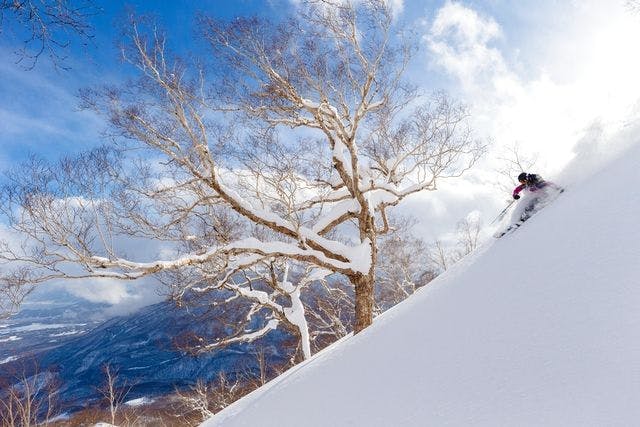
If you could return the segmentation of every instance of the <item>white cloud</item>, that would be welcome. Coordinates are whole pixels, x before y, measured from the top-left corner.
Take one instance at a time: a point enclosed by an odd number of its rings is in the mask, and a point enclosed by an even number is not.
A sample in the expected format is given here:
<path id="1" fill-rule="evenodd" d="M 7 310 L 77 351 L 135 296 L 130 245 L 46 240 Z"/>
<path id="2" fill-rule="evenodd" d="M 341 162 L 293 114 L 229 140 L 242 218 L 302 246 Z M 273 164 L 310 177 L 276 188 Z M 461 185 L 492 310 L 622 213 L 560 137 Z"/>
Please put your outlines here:
<path id="1" fill-rule="evenodd" d="M 133 282 L 127 281 L 120 281 L 112 279 L 95 279 L 79 281 L 60 281 L 46 285 L 52 289 L 61 289 L 75 296 L 93 303 L 102 303 L 110 305 L 100 314 L 106 318 L 133 313 L 143 307 L 162 301 L 164 298 L 159 291 L 159 285 L 151 278 L 140 279 Z"/>
<path id="2" fill-rule="evenodd" d="M 505 74 L 506 68 L 501 53 L 495 48 L 488 46 L 493 40 L 501 37 L 502 33 L 498 24 L 491 17 L 483 17 L 473 10 L 458 3 L 448 1 L 437 13 L 429 32 L 425 39 L 430 49 L 435 55 L 436 62 L 448 72 L 457 78 L 468 90 L 479 84 L 481 79 L 497 74 Z"/>
<path id="3" fill-rule="evenodd" d="M 430 242 L 436 239 L 440 239 L 452 243 L 456 243 L 450 240 L 455 238 L 454 234 L 456 223 L 463 219 L 477 219 L 486 224 L 490 223 L 500 209 L 496 210 L 504 200 L 493 185 L 493 178 L 490 173 L 479 169 L 473 169 L 461 178 L 440 180 L 437 191 L 422 192 L 413 196 L 398 208 L 399 213 L 414 215 L 419 221 L 415 228 L 416 234 Z"/>
<path id="4" fill-rule="evenodd" d="M 433 56 L 433 63 L 453 78 L 460 96 L 470 104 L 476 127 L 493 138 L 498 147 L 518 142 L 529 151 L 540 153 L 539 166 L 543 173 L 555 174 L 561 170 L 573 156 L 574 146 L 594 121 L 599 123 L 607 133 L 614 132 L 622 126 L 640 94 L 640 56 L 637 52 L 636 40 L 640 39 L 640 26 L 635 18 L 611 5 L 599 5 L 593 1 L 565 5 L 562 24 L 553 24 L 555 9 L 549 7 L 541 16 L 540 27 L 522 29 L 531 39 L 540 36 L 546 48 L 530 52 L 509 44 L 509 36 L 495 20 L 459 3 L 448 1 L 436 14 L 425 40 Z M 519 57 L 534 67 L 522 71 L 521 64 L 508 63 L 505 49 L 519 52 Z M 502 41 L 500 50 L 496 45 L 498 40 Z M 525 45 L 530 46 L 532 42 L 525 39 Z"/>
<path id="5" fill-rule="evenodd" d="M 505 147 L 518 143 L 526 153 L 539 154 L 534 172 L 567 185 L 577 180 L 571 175 L 590 173 L 612 152 L 619 152 L 626 137 L 611 138 L 622 129 L 627 136 L 640 116 L 640 58 L 636 44 L 640 37 L 640 16 L 627 13 L 617 2 L 599 2 L 595 0 L 567 3 L 543 0 L 538 2 L 485 3 L 481 12 L 460 2 L 447 1 L 426 20 L 423 41 L 429 54 L 429 69 L 442 72 L 451 83 L 447 91 L 471 106 L 471 116 L 477 135 L 490 138 L 494 146 L 477 167 L 460 179 L 440 184 L 437 192 L 418 195 L 401 209 L 414 213 L 419 218 L 418 233 L 428 239 L 441 237 L 454 228 L 456 222 L 475 210 L 483 213 L 485 225 L 492 220 L 510 196 L 493 184 L 497 178 L 494 172 Z M 488 15 L 491 10 L 498 12 L 503 21 Z M 569 165 L 574 172 L 560 172 Z M 431 84 L 435 79 L 429 74 L 427 83 Z"/>
<path id="6" fill-rule="evenodd" d="M 113 305 L 118 304 L 133 296 L 128 291 L 126 284 L 121 281 L 106 279 L 95 279 L 90 281 L 92 283 L 70 282 L 64 286 L 68 291 L 74 295 L 94 303 L 105 303 Z"/>
<path id="7" fill-rule="evenodd" d="M 126 281 L 104 278 L 93 278 L 66 280 L 58 279 L 38 285 L 38 289 L 49 290 L 63 290 L 75 296 L 93 303 L 102 303 L 111 305 L 103 311 L 107 317 L 131 313 L 145 306 L 159 302 L 163 299 L 160 284 L 152 277 L 146 277 L 132 281 Z M 117 237 L 113 243 L 134 260 L 170 259 L 176 256 L 176 250 L 168 245 L 145 239 L 137 239 L 129 237 Z M 26 240 L 0 221 L 0 241 L 7 243 L 9 247 L 19 253 L 25 248 Z M 79 274 L 84 273 L 78 265 L 64 264 L 57 267 L 69 274 Z M 70 198 L 71 203 L 76 202 L 80 198 Z"/>

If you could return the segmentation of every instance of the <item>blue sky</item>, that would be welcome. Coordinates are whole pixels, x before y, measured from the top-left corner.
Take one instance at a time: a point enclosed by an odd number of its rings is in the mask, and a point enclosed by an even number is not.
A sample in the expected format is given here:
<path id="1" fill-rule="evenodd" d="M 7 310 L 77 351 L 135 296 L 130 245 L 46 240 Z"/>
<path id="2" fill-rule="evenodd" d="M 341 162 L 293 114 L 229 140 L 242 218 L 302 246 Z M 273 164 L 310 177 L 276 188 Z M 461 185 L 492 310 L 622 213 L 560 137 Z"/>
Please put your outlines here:
<path id="1" fill-rule="evenodd" d="M 16 63 L 19 57 L 15 53 L 22 45 L 24 37 L 14 31 L 3 31 L 0 41 L 0 55 L 5 59 L 0 64 L 0 159 L 0 168 L 4 168 L 33 152 L 52 157 L 89 147 L 100 143 L 100 130 L 104 128 L 100 121 L 90 113 L 78 111 L 77 93 L 79 89 L 98 85 L 107 82 L 122 82 L 130 71 L 120 61 L 117 47 L 123 19 L 131 9 L 137 14 L 153 16 L 170 35 L 170 41 L 173 49 L 184 54 L 204 46 L 194 36 L 196 32 L 194 25 L 196 14 L 201 12 L 224 18 L 250 13 L 275 14 L 278 9 L 262 1 L 241 0 L 235 1 L 167 2 L 148 1 L 108 2 L 98 2 L 103 10 L 89 20 L 94 29 L 94 37 L 86 45 L 80 40 L 72 38 L 70 48 L 63 52 L 67 57 L 63 63 L 69 70 L 54 69 L 47 57 L 42 56 L 33 70 L 28 70 Z"/>
<path id="2" fill-rule="evenodd" d="M 413 198 L 407 206 L 420 220 L 416 231 L 427 239 L 441 238 L 454 229 L 456 221 L 469 215 L 477 215 L 489 223 L 505 202 L 505 194 L 492 185 L 501 152 L 507 146 L 518 143 L 526 154 L 538 154 L 537 173 L 556 179 L 569 179 L 562 171 L 585 146 L 607 151 L 612 148 L 598 145 L 640 116 L 640 57 L 637 46 L 640 35 L 640 15 L 625 10 L 625 0 L 471 0 L 467 1 L 433 0 L 390 0 L 398 22 L 413 29 L 418 35 L 420 47 L 408 70 L 409 77 L 425 91 L 444 89 L 470 106 L 474 126 L 479 136 L 493 143 L 490 152 L 474 171 L 455 183 L 443 183 L 438 191 Z M 109 83 L 123 83 L 132 71 L 120 62 L 116 46 L 119 36 L 119 25 L 129 6 L 138 14 L 152 14 L 167 31 L 171 48 L 183 56 L 206 48 L 196 39 L 195 17 L 198 12 L 228 19 L 241 15 L 260 14 L 276 19 L 288 11 L 295 13 L 297 0 L 210 0 L 197 2 L 177 1 L 101 2 L 105 10 L 89 20 L 95 28 L 95 39 L 85 47 L 73 40 L 65 63 L 71 70 L 55 70 L 46 58 L 42 58 L 33 70 L 27 71 L 15 64 L 14 51 L 20 47 L 20 40 L 4 29 L 0 36 L 0 147 L 0 170 L 14 165 L 33 152 L 52 159 L 100 144 L 105 123 L 91 113 L 78 110 L 78 89 Z"/>
<path id="3" fill-rule="evenodd" d="M 78 111 L 75 97 L 79 88 L 92 86 L 108 81 L 119 82 L 127 74 L 127 68 L 120 63 L 116 47 L 121 19 L 131 7 L 136 13 L 154 15 L 169 34 L 172 48 L 184 55 L 204 48 L 195 36 L 195 17 L 199 12 L 224 18 L 255 13 L 275 17 L 282 16 L 285 9 L 295 10 L 296 0 L 250 0 L 220 1 L 210 0 L 195 2 L 160 2 L 154 1 L 102 2 L 103 11 L 89 20 L 95 29 L 95 38 L 85 47 L 73 39 L 65 64 L 72 68 L 66 72 L 53 70 L 46 58 L 42 58 L 34 70 L 26 71 L 12 61 L 16 59 L 12 52 L 20 47 L 20 38 L 5 30 L 0 41 L 0 52 L 5 60 L 0 65 L 0 167 L 4 167 L 24 157 L 26 152 L 34 151 L 53 156 L 99 143 L 100 122 L 88 113 Z M 530 82 L 548 83 L 560 86 L 574 84 L 594 61 L 589 55 L 599 53 L 593 51 L 594 35 L 606 30 L 609 36 L 617 21 L 626 20 L 626 25 L 635 18 L 624 9 L 624 0 L 602 1 L 565 1 L 549 0 L 516 2 L 503 0 L 466 1 L 458 2 L 435 0 L 390 0 L 397 12 L 398 20 L 415 29 L 424 39 L 420 53 L 415 57 L 410 69 L 414 81 L 427 90 L 444 88 L 473 106 L 483 96 L 482 91 L 496 92 L 491 82 L 469 82 L 469 76 L 440 62 L 430 49 L 427 40 L 437 16 L 445 10 L 451 15 L 467 12 L 474 15 L 448 21 L 447 31 L 464 28 L 479 32 L 486 31 L 486 26 L 495 25 L 497 32 L 474 41 L 491 52 L 471 59 L 467 67 L 477 75 L 480 68 L 487 79 L 496 79 L 496 73 L 506 75 L 523 88 Z M 502 135 L 489 128 L 486 133 L 493 138 L 515 138 Z M 479 33 L 467 33 L 463 37 L 477 37 Z M 478 68 L 478 62 L 487 60 L 491 61 Z M 465 41 L 448 38 L 459 44 Z M 561 165 L 555 164 L 552 169 L 559 169 Z M 471 53 L 458 50 L 462 55 Z"/>
<path id="4" fill-rule="evenodd" d="M 420 40 L 420 50 L 410 65 L 409 77 L 425 91 L 444 89 L 471 106 L 475 128 L 480 136 L 492 141 L 494 148 L 478 171 L 469 177 L 470 185 L 488 179 L 501 146 L 517 143 L 540 158 L 539 171 L 545 175 L 557 175 L 574 155 L 574 148 L 588 130 L 598 123 L 613 132 L 638 108 L 640 64 L 636 43 L 639 38 L 640 16 L 631 14 L 624 6 L 625 0 L 586 0 L 582 1 L 532 0 L 514 2 L 505 0 L 389 0 L 399 23 L 415 30 Z M 118 1 L 102 2 L 103 11 L 89 20 L 95 29 L 95 38 L 86 47 L 74 39 L 65 62 L 70 70 L 54 70 L 47 58 L 41 58 L 34 70 L 26 71 L 14 63 L 21 39 L 5 29 L 0 38 L 0 53 L 5 60 L 0 63 L 0 170 L 22 160 L 30 151 L 52 158 L 103 143 L 100 132 L 106 128 L 104 122 L 89 112 L 78 111 L 77 91 L 107 82 L 123 82 L 131 70 L 120 62 L 117 47 L 122 19 L 131 7 L 139 14 L 152 14 L 167 31 L 171 48 L 183 55 L 206 49 L 196 36 L 195 16 L 201 13 L 228 19 L 238 15 L 259 14 L 276 18 L 294 10 L 299 0 L 247 0 L 225 1 L 210 0 L 196 2 Z M 489 199 L 480 210 L 494 210 L 501 197 L 477 186 L 471 192 L 482 201 Z M 466 205 L 455 216 L 463 216 Z M 438 196 L 450 199 L 444 191 Z"/>

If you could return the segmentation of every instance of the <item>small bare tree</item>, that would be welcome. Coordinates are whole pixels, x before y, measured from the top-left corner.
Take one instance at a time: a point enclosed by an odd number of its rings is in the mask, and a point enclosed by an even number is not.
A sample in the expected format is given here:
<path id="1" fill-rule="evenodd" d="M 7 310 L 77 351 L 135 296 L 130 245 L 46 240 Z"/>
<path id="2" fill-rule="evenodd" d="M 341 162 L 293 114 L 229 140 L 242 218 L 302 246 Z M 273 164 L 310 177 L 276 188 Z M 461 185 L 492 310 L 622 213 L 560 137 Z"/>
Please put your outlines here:
<path id="1" fill-rule="evenodd" d="M 10 275 L 4 277 L 0 277 L 0 319 L 6 318 L 16 313 L 18 308 L 26 297 L 34 290 L 34 285 L 25 281 L 24 277 L 29 275 L 27 267 L 15 269 Z M 0 246 L 3 244 L 0 241 Z"/>
<path id="2" fill-rule="evenodd" d="M 310 328 L 310 338 L 314 349 L 318 351 L 350 333 L 353 323 L 354 316 L 353 303 L 354 297 L 347 284 L 333 277 L 331 280 L 323 280 L 316 283 L 309 290 L 306 296 L 306 305 Z"/>
<path id="3" fill-rule="evenodd" d="M 213 416 L 215 412 L 211 406 L 211 394 L 210 387 L 203 379 L 198 379 L 195 385 L 194 385 L 187 391 L 182 391 L 176 390 L 176 394 L 181 405 L 181 410 L 184 409 L 189 412 L 193 412 L 197 413 L 200 420 L 205 420 Z M 184 412 L 179 415 L 184 416 Z"/>
<path id="4" fill-rule="evenodd" d="M 264 349 L 260 349 L 255 352 L 256 359 L 258 363 L 259 373 L 258 382 L 258 386 L 262 386 L 266 384 L 268 380 L 268 371 L 267 360 L 266 355 Z"/>
<path id="5" fill-rule="evenodd" d="M 231 381 L 224 372 L 220 372 L 217 381 L 208 383 L 201 379 L 198 379 L 195 384 L 185 391 L 176 390 L 176 395 L 180 404 L 180 410 L 187 413 L 181 412 L 180 417 L 191 414 L 196 414 L 200 421 L 206 420 L 252 390 L 243 389 L 241 382 L 237 379 Z"/>
<path id="6" fill-rule="evenodd" d="M 479 217 L 468 217 L 459 221 L 456 226 L 457 245 L 454 256 L 454 262 L 456 262 L 467 255 L 476 250 L 480 242 L 480 238 L 482 229 L 482 222 Z"/>
<path id="7" fill-rule="evenodd" d="M 516 143 L 505 148 L 503 153 L 504 154 L 497 158 L 502 162 L 500 166 L 496 171 L 498 173 L 499 179 L 497 186 L 502 190 L 510 193 L 514 186 L 518 184 L 517 180 L 517 176 L 522 172 L 530 171 L 537 161 L 537 154 L 526 154 L 519 144 Z"/>
<path id="8" fill-rule="evenodd" d="M 459 261 L 467 255 L 475 251 L 481 242 L 481 236 L 483 225 L 482 220 L 477 216 L 471 215 L 458 221 L 452 239 L 445 239 L 451 243 L 447 243 L 441 239 L 436 239 L 428 246 L 427 253 L 427 257 L 430 264 L 437 274 L 441 273 L 445 271 L 454 264 Z"/>
<path id="9" fill-rule="evenodd" d="M 377 267 L 376 283 L 377 287 L 376 298 L 377 311 L 381 312 L 402 301 L 411 295 L 419 288 L 425 285 L 437 275 L 429 258 L 429 253 L 426 243 L 412 232 L 412 228 L 415 224 L 415 220 L 411 218 L 399 218 L 394 225 L 394 231 L 381 240 L 379 263 Z"/>
<path id="10" fill-rule="evenodd" d="M 435 239 L 428 247 L 427 255 L 431 264 L 436 268 L 438 274 L 443 272 L 447 270 L 452 262 L 450 250 L 441 239 Z"/>
<path id="11" fill-rule="evenodd" d="M 57 400 L 58 384 L 48 372 L 41 372 L 36 364 L 28 370 L 24 365 L 21 373 L 11 382 L 8 377 L 2 380 L 9 381 L 0 388 L 0 425 L 8 427 L 20 427 L 36 425 L 47 425 L 58 413 L 58 404 Z"/>
<path id="12" fill-rule="evenodd" d="M 98 390 L 108 404 L 109 410 L 110 422 L 113 426 L 116 424 L 116 418 L 120 408 L 131 389 L 132 386 L 119 380 L 119 372 L 110 365 L 107 364 L 103 366 L 104 379 L 105 377 L 104 383 Z"/>
<path id="13" fill-rule="evenodd" d="M 240 271 L 283 257 L 346 277 L 355 292 L 354 332 L 359 332 L 371 323 L 374 311 L 374 283 L 379 237 L 390 232 L 386 212 L 417 192 L 435 190 L 440 179 L 459 176 L 473 165 L 484 149 L 471 137 L 466 109 L 441 94 L 424 103 L 402 78 L 411 51 L 395 31 L 394 22 L 384 0 L 368 0 L 355 3 L 305 1 L 300 13 L 275 24 L 256 18 L 237 18 L 228 23 L 202 17 L 202 31 L 216 58 L 216 68 L 192 73 L 184 63 L 165 52 L 166 41 L 158 32 L 145 33 L 133 22 L 130 43 L 124 47 L 125 57 L 140 71 L 140 81 L 122 88 L 87 91 L 84 104 L 108 117 L 120 148 L 147 149 L 136 168 L 138 174 L 147 173 L 148 179 L 127 180 L 117 173 L 119 192 L 108 186 L 92 193 L 100 184 L 101 174 L 92 170 L 90 182 L 63 194 L 56 188 L 35 185 L 13 193 L 5 210 L 13 213 L 11 226 L 30 238 L 27 253 L 3 251 L 0 257 L 28 268 L 28 274 L 16 279 L 5 273 L 5 283 L 32 283 L 54 278 L 114 278 L 130 280 L 177 270 L 211 284 L 230 280 Z M 117 249 L 113 237 L 124 234 L 175 243 L 173 258 L 139 261 Z M 234 234 L 218 233 L 217 225 L 226 214 L 251 225 Z M 191 239 L 199 242 L 196 251 L 183 244 Z M 212 77 L 209 87 L 203 77 Z"/>

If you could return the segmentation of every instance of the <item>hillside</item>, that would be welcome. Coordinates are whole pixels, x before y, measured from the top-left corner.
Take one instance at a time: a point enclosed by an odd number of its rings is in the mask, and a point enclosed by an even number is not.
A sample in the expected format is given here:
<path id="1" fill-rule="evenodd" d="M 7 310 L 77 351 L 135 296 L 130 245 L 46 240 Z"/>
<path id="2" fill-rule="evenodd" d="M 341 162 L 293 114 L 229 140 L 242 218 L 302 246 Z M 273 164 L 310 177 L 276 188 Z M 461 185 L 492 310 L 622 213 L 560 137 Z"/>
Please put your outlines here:
<path id="1" fill-rule="evenodd" d="M 107 305 L 87 302 L 68 293 L 58 291 L 58 295 L 54 292 L 41 292 L 31 296 L 27 302 L 22 306 L 20 312 L 8 319 L 0 319 L 0 366 L 5 369 L 4 364 L 16 360 L 60 346 L 66 342 L 84 334 L 98 325 L 104 320 L 99 314 Z M 0 379 L 4 373 L 0 371 Z"/>
<path id="2" fill-rule="evenodd" d="M 564 194 L 513 234 L 491 242 L 406 301 L 378 318 L 373 326 L 357 336 L 346 338 L 259 390 L 238 401 L 204 424 L 208 426 L 288 426 L 547 425 L 635 425 L 640 417 L 640 229 L 640 192 L 635 188 L 640 181 L 640 146 L 636 145 L 599 172 L 568 188 Z"/>
<path id="3" fill-rule="evenodd" d="M 46 310 L 37 312 L 49 329 L 38 330 L 40 323 L 28 324 L 34 318 L 28 314 L 36 310 L 29 310 L 11 321 L 22 327 L 11 325 L 3 329 L 0 337 L 18 335 L 19 341 L 6 343 L 15 345 L 26 341 L 38 344 L 14 349 L 19 356 L 0 362 L 0 381 L 6 375 L 8 380 L 13 380 L 15 372 L 29 371 L 37 367 L 40 372 L 46 371 L 53 372 L 59 386 L 58 398 L 64 413 L 71 414 L 102 399 L 99 389 L 105 382 L 103 367 L 107 364 L 118 372 L 120 382 L 131 386 L 126 400 L 141 399 L 152 401 L 193 385 L 199 379 L 209 381 L 216 380 L 219 374 L 223 372 L 233 379 L 236 374 L 247 374 L 256 370 L 255 344 L 239 343 L 218 351 L 195 355 L 183 352 L 176 348 L 175 340 L 187 334 L 195 333 L 201 336 L 216 336 L 214 332 L 221 325 L 215 318 L 222 318 L 220 310 L 210 310 L 205 314 L 200 307 L 189 310 L 178 308 L 171 302 L 162 302 L 144 308 L 138 312 L 130 315 L 111 319 L 98 325 L 83 323 L 90 331 L 81 331 L 76 317 L 70 318 L 74 323 L 51 326 Z M 287 363 L 290 356 L 286 342 L 292 338 L 280 331 L 276 331 L 260 344 L 272 366 L 279 366 Z M 74 328 L 77 333 L 51 338 L 53 333 L 63 333 Z M 24 332 L 19 332 L 20 328 L 35 330 L 29 336 Z M 90 317 L 87 312 L 80 312 L 86 319 Z"/>

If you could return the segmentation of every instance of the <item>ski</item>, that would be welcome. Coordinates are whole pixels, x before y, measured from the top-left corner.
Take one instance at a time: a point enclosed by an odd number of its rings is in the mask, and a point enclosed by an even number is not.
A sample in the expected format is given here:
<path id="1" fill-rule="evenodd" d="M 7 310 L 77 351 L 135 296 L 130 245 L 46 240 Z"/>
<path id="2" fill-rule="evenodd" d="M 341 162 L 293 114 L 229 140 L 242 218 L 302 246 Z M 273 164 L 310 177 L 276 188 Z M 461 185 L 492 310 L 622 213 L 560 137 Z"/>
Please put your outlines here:
<path id="1" fill-rule="evenodd" d="M 522 220 L 510 225 L 505 229 L 494 234 L 493 237 L 500 238 L 504 236 L 513 232 L 521 226 L 522 226 L 524 222 L 555 200 L 555 196 L 553 199 L 548 201 L 542 205 L 539 209 L 535 210 L 531 215 L 524 220 Z M 558 193 L 556 197 L 565 191 L 561 186 L 558 190 Z"/>
<path id="2" fill-rule="evenodd" d="M 519 222 L 511 225 L 505 229 L 501 231 L 494 234 L 495 239 L 496 238 L 500 238 L 507 234 L 511 233 L 521 226 L 524 222 Z"/>

